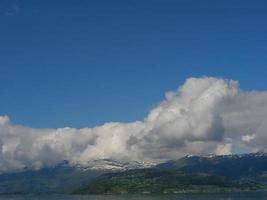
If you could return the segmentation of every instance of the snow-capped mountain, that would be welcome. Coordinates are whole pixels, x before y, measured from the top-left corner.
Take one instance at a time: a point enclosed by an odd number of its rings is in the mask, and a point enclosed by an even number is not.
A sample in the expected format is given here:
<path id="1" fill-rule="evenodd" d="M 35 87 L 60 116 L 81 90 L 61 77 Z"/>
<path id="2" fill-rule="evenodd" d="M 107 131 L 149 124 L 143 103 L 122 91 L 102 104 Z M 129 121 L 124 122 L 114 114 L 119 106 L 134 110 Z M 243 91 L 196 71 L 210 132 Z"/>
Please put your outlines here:
<path id="1" fill-rule="evenodd" d="M 83 163 L 75 164 L 74 167 L 84 170 L 94 170 L 113 171 L 122 171 L 132 169 L 137 169 L 148 168 L 153 166 L 156 164 L 145 162 L 130 161 L 126 162 L 106 158 L 102 159 L 97 159 L 89 161 Z"/>
<path id="2" fill-rule="evenodd" d="M 267 153 L 263 152 L 256 153 L 241 154 L 219 155 L 209 155 L 203 156 L 191 155 L 183 157 L 177 160 L 171 160 L 160 164 L 155 167 L 166 170 L 172 169 L 178 171 L 185 173 L 207 173 L 226 176 L 227 177 L 239 177 L 237 178 L 244 177 L 259 177 L 264 178 L 267 170 Z"/>
<path id="3" fill-rule="evenodd" d="M 258 157 L 267 157 L 267 152 L 262 151 L 262 152 L 249 153 L 241 154 L 234 154 L 218 155 L 214 154 L 200 155 L 187 155 L 183 158 L 201 157 L 204 158 L 211 158 L 209 159 L 216 158 L 241 158 Z"/>
<path id="4" fill-rule="evenodd" d="M 267 191 L 267 153 L 256 153 L 233 155 L 206 155 L 202 156 L 190 155 L 183 157 L 179 159 L 166 162 L 149 169 L 131 170 L 123 172 L 109 173 L 97 178 L 87 185 L 82 187 L 75 192 L 77 194 L 121 194 L 130 193 L 137 194 L 148 193 L 191 193 L 194 191 L 197 193 L 231 192 L 258 191 Z"/>
<path id="5" fill-rule="evenodd" d="M 151 171 L 155 170 L 172 171 L 188 174 L 193 173 L 197 173 L 223 176 L 229 178 L 238 180 L 244 178 L 248 178 L 251 180 L 267 183 L 267 178 L 266 174 L 267 170 L 267 153 L 261 152 L 257 153 L 228 155 L 208 155 L 204 156 L 190 155 L 184 157 L 177 160 L 172 160 L 156 165 L 154 163 L 138 162 L 134 161 L 130 162 L 114 160 L 105 158 L 101 159 L 92 160 L 85 163 L 78 163 L 74 164 L 67 161 L 63 161 L 57 165 L 52 167 L 50 166 L 35 170 L 29 168 L 19 172 L 11 172 L 3 174 L 0 174 L 0 193 L 46 193 L 50 192 L 61 193 L 70 192 L 88 183 L 89 183 L 97 177 L 104 174 L 104 173 L 125 171 L 131 169 L 140 169 L 152 167 Z M 150 171 L 148 168 L 143 171 Z"/>
<path id="6" fill-rule="evenodd" d="M 215 161 L 224 162 L 228 162 L 232 163 L 236 160 L 240 161 L 251 160 L 251 161 L 258 160 L 267 160 L 267 152 L 258 152 L 256 153 L 239 154 L 219 155 L 212 154 L 204 155 L 187 155 L 183 157 L 178 160 L 173 160 L 165 162 L 160 164 L 149 162 L 127 161 L 121 161 L 113 159 L 105 158 L 100 159 L 96 159 L 81 163 L 71 164 L 67 161 L 64 161 L 55 167 L 71 167 L 80 170 L 85 171 L 89 170 L 96 171 L 123 171 L 133 169 L 139 169 L 155 167 L 159 166 L 163 166 L 169 163 L 184 163 L 185 161 L 191 163 L 199 162 L 204 163 Z"/>
<path id="7" fill-rule="evenodd" d="M 124 171 L 130 169 L 138 169 L 147 168 L 153 165 L 152 164 L 143 162 L 126 162 L 109 159 L 100 159 L 96 160 L 92 160 L 85 163 L 74 164 L 67 161 L 63 161 L 55 166 L 49 166 L 36 170 L 30 168 L 26 168 L 22 171 L 18 172 L 12 172 L 0 174 L 0 194 L 12 193 L 23 193 L 27 194 L 32 193 L 67 193 L 72 191 L 93 180 L 97 177 L 105 173 L 114 172 L 119 172 Z"/>

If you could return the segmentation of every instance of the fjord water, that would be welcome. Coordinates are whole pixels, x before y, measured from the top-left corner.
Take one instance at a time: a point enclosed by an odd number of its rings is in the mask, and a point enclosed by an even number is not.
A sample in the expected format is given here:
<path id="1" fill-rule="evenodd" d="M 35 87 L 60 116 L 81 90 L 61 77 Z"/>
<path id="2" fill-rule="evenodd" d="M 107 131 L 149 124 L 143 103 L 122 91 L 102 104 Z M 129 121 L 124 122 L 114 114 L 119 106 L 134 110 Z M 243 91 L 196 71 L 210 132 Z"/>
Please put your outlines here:
<path id="1" fill-rule="evenodd" d="M 0 200 L 56 200 L 257 200 L 255 199 L 263 200 L 267 200 L 267 193 L 265 192 L 248 192 L 244 193 L 238 193 L 216 194 L 197 194 L 175 195 L 85 195 L 81 196 L 77 195 L 2 195 L 0 196 Z"/>

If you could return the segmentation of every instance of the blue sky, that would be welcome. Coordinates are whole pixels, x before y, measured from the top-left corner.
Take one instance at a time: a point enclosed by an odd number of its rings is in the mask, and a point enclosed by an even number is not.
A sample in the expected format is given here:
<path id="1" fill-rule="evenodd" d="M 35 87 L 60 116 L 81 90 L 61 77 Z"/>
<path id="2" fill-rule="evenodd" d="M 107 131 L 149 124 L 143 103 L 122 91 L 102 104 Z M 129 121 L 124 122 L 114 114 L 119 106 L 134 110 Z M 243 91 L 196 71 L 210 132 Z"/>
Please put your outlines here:
<path id="1" fill-rule="evenodd" d="M 166 91 L 175 89 L 184 82 L 186 78 L 194 76 L 214 76 L 238 80 L 243 90 L 267 90 L 267 58 L 266 54 L 267 50 L 267 2 L 262 0 L 253 1 L 239 0 L 204 0 L 200 1 L 196 0 L 141 0 L 137 1 L 129 0 L 102 0 L 98 1 L 72 0 L 61 1 L 57 0 L 0 0 L 0 115 L 9 115 L 14 123 L 35 127 L 62 127 L 66 126 L 79 127 L 98 125 L 108 121 L 119 121 L 124 122 L 142 120 L 150 109 L 162 100 Z"/>

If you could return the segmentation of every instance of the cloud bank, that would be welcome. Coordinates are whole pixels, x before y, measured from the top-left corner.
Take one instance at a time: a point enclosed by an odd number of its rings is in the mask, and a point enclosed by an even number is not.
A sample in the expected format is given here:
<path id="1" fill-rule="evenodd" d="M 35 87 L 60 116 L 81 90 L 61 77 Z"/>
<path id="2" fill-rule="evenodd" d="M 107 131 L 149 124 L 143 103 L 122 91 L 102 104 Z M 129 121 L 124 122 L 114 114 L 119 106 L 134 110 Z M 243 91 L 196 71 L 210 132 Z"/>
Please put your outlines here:
<path id="1" fill-rule="evenodd" d="M 253 151 L 264 150 L 267 146 L 267 92 L 251 91 L 242 91 L 237 81 L 209 77 L 189 78 L 184 84 L 175 91 L 167 92 L 164 100 L 153 109 L 144 120 L 130 123 L 107 123 L 99 127 L 77 129 L 73 128 L 45 129 L 37 129 L 13 124 L 7 116 L 0 116 L 0 172 L 16 170 L 21 170 L 25 168 L 38 169 L 45 166 L 53 166 L 63 160 L 67 160 L 73 164 L 79 163 L 85 165 L 90 160 L 102 158 L 110 158 L 120 160 L 152 161 L 156 162 L 168 159 L 176 159 L 187 154 L 228 154 L 234 152 Z"/>

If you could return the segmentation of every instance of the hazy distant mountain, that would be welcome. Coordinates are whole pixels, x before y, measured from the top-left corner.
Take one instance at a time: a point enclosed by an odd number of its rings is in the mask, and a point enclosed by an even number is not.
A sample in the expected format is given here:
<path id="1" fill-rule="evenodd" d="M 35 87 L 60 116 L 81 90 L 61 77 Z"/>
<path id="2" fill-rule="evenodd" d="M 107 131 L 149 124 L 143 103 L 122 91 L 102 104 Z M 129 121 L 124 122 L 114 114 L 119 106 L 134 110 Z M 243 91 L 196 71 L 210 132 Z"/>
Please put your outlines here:
<path id="1" fill-rule="evenodd" d="M 47 168 L 43 168 L 39 170 L 28 170 L 21 172 L 9 173 L 0 175 L 0 194 L 7 193 L 63 193 L 72 191 L 72 190 L 81 186 L 84 184 L 88 184 L 91 180 L 105 172 L 101 172 L 103 171 L 84 170 L 74 167 L 60 164 L 59 166 Z"/>

